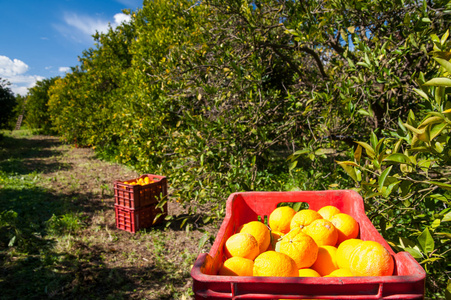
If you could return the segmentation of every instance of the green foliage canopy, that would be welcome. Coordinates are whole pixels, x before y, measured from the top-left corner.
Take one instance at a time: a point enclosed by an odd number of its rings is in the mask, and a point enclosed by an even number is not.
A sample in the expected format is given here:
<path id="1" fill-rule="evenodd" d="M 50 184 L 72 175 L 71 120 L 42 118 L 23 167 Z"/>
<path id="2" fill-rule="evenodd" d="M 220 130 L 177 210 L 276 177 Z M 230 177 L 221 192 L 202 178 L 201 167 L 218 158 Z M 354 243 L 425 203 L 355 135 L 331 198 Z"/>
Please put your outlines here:
<path id="1" fill-rule="evenodd" d="M 11 119 L 14 115 L 14 109 L 16 105 L 16 99 L 13 93 L 9 87 L 10 83 L 7 80 L 0 78 L 0 105 L 2 108 L 0 112 L 0 129 L 10 129 L 11 123 Z"/>
<path id="2" fill-rule="evenodd" d="M 41 129 L 48 134 L 51 130 L 52 124 L 51 126 L 50 117 L 47 105 L 49 100 L 48 91 L 55 83 L 55 81 L 60 77 L 53 77 L 55 78 L 45 79 L 38 81 L 34 87 L 30 88 L 26 97 L 26 114 L 24 118 L 26 124 L 32 129 Z"/>

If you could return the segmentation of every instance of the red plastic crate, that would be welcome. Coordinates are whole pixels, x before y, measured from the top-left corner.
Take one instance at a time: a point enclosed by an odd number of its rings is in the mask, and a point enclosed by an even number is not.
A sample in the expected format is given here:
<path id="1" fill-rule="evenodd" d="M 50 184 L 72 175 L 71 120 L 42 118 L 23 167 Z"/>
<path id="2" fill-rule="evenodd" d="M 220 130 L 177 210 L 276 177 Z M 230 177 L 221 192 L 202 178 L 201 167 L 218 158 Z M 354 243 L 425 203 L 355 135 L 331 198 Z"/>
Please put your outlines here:
<path id="1" fill-rule="evenodd" d="M 167 201 L 160 209 L 156 204 L 145 207 L 138 209 L 133 209 L 125 208 L 119 205 L 115 205 L 116 223 L 117 228 L 123 230 L 133 233 L 136 233 L 138 230 L 156 225 L 162 222 L 167 214 Z"/>
<path id="2" fill-rule="evenodd" d="M 210 252 L 200 254 L 195 262 L 191 272 L 193 280 L 193 291 L 196 299 L 314 299 L 424 299 L 425 271 L 409 253 L 405 252 L 395 253 L 366 216 L 364 209 L 363 200 L 358 193 L 348 190 L 332 190 L 328 191 L 265 192 L 248 192 L 231 194 L 227 201 L 226 216 L 221 226 Z M 327 205 L 333 205 L 337 207 L 343 212 L 352 215 L 360 225 L 359 239 L 377 241 L 387 248 L 393 257 L 395 262 L 394 276 L 350 277 L 287 277 L 219 276 L 218 271 L 225 258 L 223 250 L 226 239 L 234 234 L 239 226 L 260 217 L 264 220 L 281 202 L 305 202 L 309 204 L 309 208 L 316 210 Z"/>
<path id="3" fill-rule="evenodd" d="M 167 196 L 167 178 L 163 176 L 147 174 L 139 177 L 140 178 L 148 177 L 155 182 L 145 185 L 136 185 L 126 184 L 123 182 L 136 182 L 138 178 L 127 180 L 114 182 L 115 204 L 127 208 L 138 209 L 149 205 L 158 203 L 162 199 Z"/>

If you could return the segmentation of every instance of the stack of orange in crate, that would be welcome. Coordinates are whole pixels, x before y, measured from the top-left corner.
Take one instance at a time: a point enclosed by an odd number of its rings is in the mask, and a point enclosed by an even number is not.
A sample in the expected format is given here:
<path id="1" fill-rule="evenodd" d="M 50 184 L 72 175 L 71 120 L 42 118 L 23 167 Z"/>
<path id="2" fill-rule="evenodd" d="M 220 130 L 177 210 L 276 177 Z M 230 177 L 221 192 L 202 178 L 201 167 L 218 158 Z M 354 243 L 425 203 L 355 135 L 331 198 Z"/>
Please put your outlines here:
<path id="1" fill-rule="evenodd" d="M 134 233 L 143 228 L 148 228 L 161 222 L 167 214 L 167 178 L 163 176 L 149 174 L 145 174 L 137 178 L 123 181 L 114 181 L 116 224 L 117 228 Z"/>

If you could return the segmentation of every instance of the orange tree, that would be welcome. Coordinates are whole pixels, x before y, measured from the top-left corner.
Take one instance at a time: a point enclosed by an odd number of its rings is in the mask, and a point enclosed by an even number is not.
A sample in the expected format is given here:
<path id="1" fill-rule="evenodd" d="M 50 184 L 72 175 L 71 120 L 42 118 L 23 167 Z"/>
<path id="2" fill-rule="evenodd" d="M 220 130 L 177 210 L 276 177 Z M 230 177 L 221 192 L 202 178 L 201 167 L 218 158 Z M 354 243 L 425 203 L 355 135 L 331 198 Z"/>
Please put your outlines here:
<path id="1" fill-rule="evenodd" d="M 16 99 L 13 93 L 9 87 L 10 83 L 7 80 L 0 78 L 0 103 L 3 108 L 0 114 L 0 129 L 11 128 L 11 120 L 14 115 L 14 109 L 16 105 Z"/>
<path id="2" fill-rule="evenodd" d="M 68 140 L 95 147 L 122 162 L 133 165 L 144 172 L 157 172 L 171 175 L 175 196 L 191 207 L 191 199 L 221 203 L 227 194 L 235 190 L 286 189 L 275 179 L 284 176 L 283 157 L 294 152 L 291 168 L 295 167 L 297 157 L 303 153 L 312 158 L 313 166 L 304 160 L 299 166 L 311 167 L 316 179 L 305 177 L 307 184 L 303 188 L 324 188 L 340 179 L 342 173 L 332 167 L 333 160 L 321 160 L 329 154 L 339 155 L 354 136 L 368 136 L 371 130 L 391 129 L 399 115 L 411 108 L 415 108 L 408 70 L 422 71 L 430 60 L 425 53 L 431 46 L 423 46 L 428 33 L 434 30 L 440 32 L 449 25 L 449 18 L 446 14 L 446 0 L 420 5 L 413 1 L 326 2 L 312 1 L 202 1 L 144 1 L 142 9 L 129 13 L 132 20 L 104 34 L 95 35 L 97 46 L 84 52 L 79 65 L 56 85 L 49 103 L 55 125 Z"/>
<path id="3" fill-rule="evenodd" d="M 431 54 L 436 63 L 430 69 L 429 76 L 421 72 L 417 76 L 417 87 L 412 89 L 418 94 L 417 100 L 423 109 L 416 112 L 411 110 L 399 119 L 397 130 L 388 132 L 381 138 L 372 133 L 369 142 L 357 141 L 357 147 L 353 154 L 353 160 L 338 162 L 356 183 L 356 188 L 364 197 L 368 215 L 396 250 L 409 252 L 424 266 L 428 274 L 427 283 L 428 295 L 443 298 L 451 292 L 445 288 L 449 278 L 449 265 L 451 249 L 451 237 L 450 233 L 451 210 L 449 206 L 451 199 L 451 101 L 448 96 L 451 83 L 450 45 L 447 31 L 441 38 L 432 34 L 433 50 Z"/>
<path id="4" fill-rule="evenodd" d="M 38 129 L 43 130 L 44 133 L 51 133 L 51 123 L 47 105 L 49 100 L 48 91 L 55 82 L 59 77 L 54 77 L 49 79 L 45 79 L 37 82 L 35 86 L 29 89 L 26 98 L 26 113 L 24 118 L 24 122 L 32 129 Z"/>

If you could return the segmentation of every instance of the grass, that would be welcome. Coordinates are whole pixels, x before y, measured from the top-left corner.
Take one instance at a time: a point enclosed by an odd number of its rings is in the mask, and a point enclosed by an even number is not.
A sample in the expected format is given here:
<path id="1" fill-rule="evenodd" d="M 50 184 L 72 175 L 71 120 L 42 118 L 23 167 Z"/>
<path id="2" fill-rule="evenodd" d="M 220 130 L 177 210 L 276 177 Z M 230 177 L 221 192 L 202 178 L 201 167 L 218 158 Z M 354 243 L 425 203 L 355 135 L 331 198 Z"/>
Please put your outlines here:
<path id="1" fill-rule="evenodd" d="M 60 143 L 57 139 L 43 136 L 34 136 L 24 131 L 10 133 L 4 133 L 0 143 L 0 285 L 3 299 L 188 299 L 192 298 L 190 269 L 199 251 L 198 242 L 207 230 L 186 232 L 177 227 L 165 226 L 155 227 L 132 234 L 115 228 L 112 181 L 119 176 L 130 178 L 135 173 L 125 167 L 98 160 L 90 149 L 77 149 Z M 204 247 L 208 248 L 209 244 L 205 243 Z M 218 228 L 210 228 L 213 232 Z"/>

